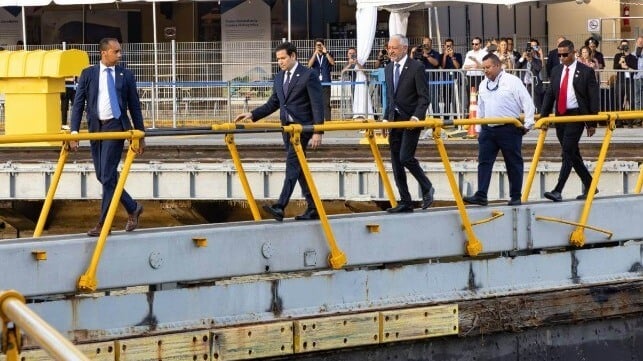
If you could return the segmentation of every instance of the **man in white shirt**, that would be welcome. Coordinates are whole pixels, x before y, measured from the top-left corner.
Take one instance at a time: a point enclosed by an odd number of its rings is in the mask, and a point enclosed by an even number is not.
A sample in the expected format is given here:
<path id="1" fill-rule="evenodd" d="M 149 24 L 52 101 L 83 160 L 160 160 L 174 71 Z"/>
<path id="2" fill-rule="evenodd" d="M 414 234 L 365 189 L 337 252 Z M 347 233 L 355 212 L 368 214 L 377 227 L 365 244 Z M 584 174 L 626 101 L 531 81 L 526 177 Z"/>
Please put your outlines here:
<path id="1" fill-rule="evenodd" d="M 480 83 L 484 79 L 483 64 L 483 58 L 488 52 L 482 48 L 482 39 L 479 37 L 474 37 L 472 41 L 472 49 L 466 53 L 462 69 L 466 70 L 466 74 L 469 80 L 469 87 L 475 87 L 477 90 Z"/>
<path id="2" fill-rule="evenodd" d="M 490 183 L 493 167 L 498 151 L 502 151 L 510 184 L 510 206 L 516 206 L 521 204 L 521 195 L 524 167 L 524 163 L 521 153 L 522 137 L 534 126 L 534 116 L 535 108 L 533 102 L 522 81 L 517 77 L 502 70 L 500 59 L 494 54 L 489 53 L 483 57 L 483 66 L 486 77 L 480 84 L 478 96 L 478 117 L 483 118 L 509 117 L 518 119 L 522 111 L 524 114 L 524 123 L 522 127 L 517 127 L 513 124 L 491 124 L 482 126 L 478 139 L 479 144 L 478 167 L 478 191 L 472 196 L 463 198 L 464 202 L 484 206 L 488 205 L 487 194 Z"/>

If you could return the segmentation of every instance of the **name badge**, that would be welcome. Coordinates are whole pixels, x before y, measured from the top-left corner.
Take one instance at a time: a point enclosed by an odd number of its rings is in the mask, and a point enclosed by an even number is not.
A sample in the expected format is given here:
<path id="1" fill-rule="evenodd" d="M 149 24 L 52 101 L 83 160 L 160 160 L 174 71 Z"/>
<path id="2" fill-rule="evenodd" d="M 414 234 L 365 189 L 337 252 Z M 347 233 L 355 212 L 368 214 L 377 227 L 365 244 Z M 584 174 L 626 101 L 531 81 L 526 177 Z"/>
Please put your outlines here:
<path id="1" fill-rule="evenodd" d="M 323 79 L 323 77 L 321 73 L 320 72 L 319 79 L 321 82 Z"/>

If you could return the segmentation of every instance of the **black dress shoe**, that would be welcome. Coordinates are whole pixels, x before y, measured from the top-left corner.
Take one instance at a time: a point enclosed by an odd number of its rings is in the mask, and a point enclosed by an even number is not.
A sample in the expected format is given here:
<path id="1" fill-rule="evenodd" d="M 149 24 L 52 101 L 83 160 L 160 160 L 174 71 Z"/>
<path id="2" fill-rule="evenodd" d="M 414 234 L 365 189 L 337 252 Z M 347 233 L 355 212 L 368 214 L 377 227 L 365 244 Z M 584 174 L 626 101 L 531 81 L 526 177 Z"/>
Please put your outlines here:
<path id="1" fill-rule="evenodd" d="M 386 209 L 387 212 L 392 213 L 408 213 L 413 212 L 413 208 L 411 204 L 409 203 L 400 202 L 396 207 L 394 207 Z"/>
<path id="2" fill-rule="evenodd" d="M 283 209 L 276 205 L 271 206 L 265 205 L 261 208 L 265 211 L 272 215 L 274 219 L 280 222 L 284 219 L 284 214 Z"/>
<path id="3" fill-rule="evenodd" d="M 577 200 L 586 200 L 587 196 L 587 192 L 584 193 L 576 197 Z M 600 192 L 598 191 L 600 190 L 596 189 L 594 194 L 596 194 Z"/>
<path id="4" fill-rule="evenodd" d="M 314 209 L 308 208 L 303 214 L 296 216 L 295 215 L 295 220 L 317 220 L 319 219 L 319 215 L 316 209 Z"/>
<path id="5" fill-rule="evenodd" d="M 553 191 L 544 193 L 544 197 L 555 202 L 561 202 L 563 199 L 561 193 L 555 190 Z"/>
<path id="6" fill-rule="evenodd" d="M 435 190 L 432 186 L 428 191 L 423 194 L 423 199 L 421 208 L 424 210 L 430 207 L 434 200 L 434 194 Z"/>
<path id="7" fill-rule="evenodd" d="M 521 199 L 511 199 L 508 203 L 509 206 L 520 206 L 522 204 Z"/>
<path id="8" fill-rule="evenodd" d="M 488 200 L 478 195 L 473 195 L 475 196 L 467 196 L 463 197 L 463 201 L 468 204 L 474 204 L 482 206 L 487 206 L 488 204 Z"/>

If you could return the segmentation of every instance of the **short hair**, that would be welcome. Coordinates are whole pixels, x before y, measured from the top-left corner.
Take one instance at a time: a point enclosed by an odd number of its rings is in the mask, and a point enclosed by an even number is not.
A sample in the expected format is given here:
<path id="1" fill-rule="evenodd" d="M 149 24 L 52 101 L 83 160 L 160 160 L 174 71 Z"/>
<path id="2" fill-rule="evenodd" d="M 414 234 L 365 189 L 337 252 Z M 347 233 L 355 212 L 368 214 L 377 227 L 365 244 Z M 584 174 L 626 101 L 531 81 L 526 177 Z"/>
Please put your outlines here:
<path id="1" fill-rule="evenodd" d="M 119 42 L 118 39 L 114 38 L 104 38 L 100 40 L 99 45 L 99 50 L 101 51 L 105 51 L 109 50 L 110 46 L 109 43 L 113 41 L 115 42 Z"/>
<path id="2" fill-rule="evenodd" d="M 629 44 L 629 41 L 626 39 L 622 39 L 620 42 L 620 44 L 624 43 L 624 42 Z"/>
<path id="3" fill-rule="evenodd" d="M 390 40 L 395 39 L 397 39 L 403 47 L 404 46 L 408 46 L 409 44 L 408 39 L 405 35 L 399 34 L 395 34 L 390 37 Z"/>
<path id="4" fill-rule="evenodd" d="M 496 65 L 500 65 L 501 63 L 499 57 L 493 53 L 488 53 L 481 59 L 484 61 L 489 60 L 494 64 Z"/>
<path id="5" fill-rule="evenodd" d="M 447 38 L 445 41 L 445 43 L 451 42 L 449 43 L 455 44 L 454 40 L 452 38 Z"/>
<path id="6" fill-rule="evenodd" d="M 352 49 L 356 51 L 356 47 L 351 47 L 353 46 L 349 47 L 348 47 L 347 51 Z"/>
<path id="7" fill-rule="evenodd" d="M 574 49 L 574 45 L 572 41 L 568 40 L 561 41 L 558 45 L 559 48 L 568 48 L 568 50 L 573 51 Z"/>
<path id="8" fill-rule="evenodd" d="M 324 45 L 325 45 L 325 42 L 323 38 L 317 38 L 313 40 L 315 41 L 314 42 L 315 44 L 320 43 Z"/>
<path id="9" fill-rule="evenodd" d="M 537 46 L 538 45 L 539 46 L 540 44 L 538 40 L 534 38 L 532 38 L 531 37 L 530 42 L 535 42 Z"/>
<path id="10" fill-rule="evenodd" d="M 477 35 L 475 38 L 474 36 L 472 40 L 477 40 L 481 43 L 484 41 L 479 37 Z"/>
<path id="11" fill-rule="evenodd" d="M 288 56 L 292 56 L 293 54 L 297 54 L 297 50 L 295 45 L 289 42 L 283 42 L 276 46 L 275 51 L 275 53 L 282 50 L 286 50 Z"/>

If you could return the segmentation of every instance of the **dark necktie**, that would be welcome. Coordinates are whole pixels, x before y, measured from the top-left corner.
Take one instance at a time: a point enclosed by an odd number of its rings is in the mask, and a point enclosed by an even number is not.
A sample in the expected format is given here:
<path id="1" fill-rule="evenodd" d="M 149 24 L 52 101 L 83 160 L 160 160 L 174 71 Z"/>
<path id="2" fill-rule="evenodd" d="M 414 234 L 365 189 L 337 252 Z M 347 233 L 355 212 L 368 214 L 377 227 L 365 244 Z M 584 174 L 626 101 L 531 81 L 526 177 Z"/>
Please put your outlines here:
<path id="1" fill-rule="evenodd" d="M 566 113 L 567 107 L 566 103 L 567 101 L 568 78 L 569 76 L 569 67 L 565 67 L 565 74 L 562 80 L 560 87 L 559 94 L 557 102 L 557 110 L 559 115 L 563 115 Z"/>
<path id="2" fill-rule="evenodd" d="M 120 118 L 121 112 L 116 92 L 115 85 L 114 77 L 112 75 L 112 68 L 106 68 L 107 87 L 113 118 L 118 119 Z"/>
<path id="3" fill-rule="evenodd" d="M 288 90 L 290 81 L 290 71 L 287 71 L 286 73 L 286 77 L 285 81 L 283 85 L 283 90 L 284 96 L 287 95 Z"/>
<path id="4" fill-rule="evenodd" d="M 399 63 L 395 63 L 394 78 L 394 93 L 397 89 L 398 83 L 399 83 L 400 73 L 400 65 Z"/>

